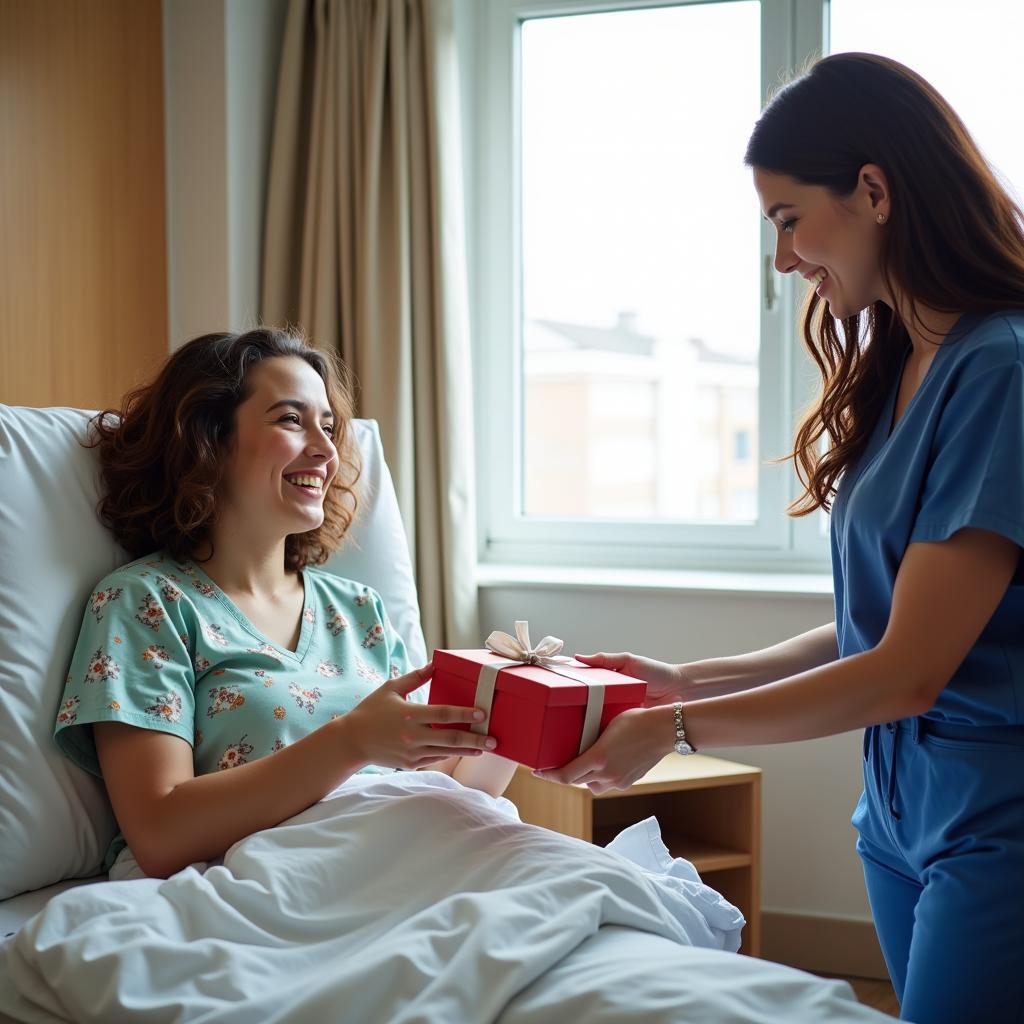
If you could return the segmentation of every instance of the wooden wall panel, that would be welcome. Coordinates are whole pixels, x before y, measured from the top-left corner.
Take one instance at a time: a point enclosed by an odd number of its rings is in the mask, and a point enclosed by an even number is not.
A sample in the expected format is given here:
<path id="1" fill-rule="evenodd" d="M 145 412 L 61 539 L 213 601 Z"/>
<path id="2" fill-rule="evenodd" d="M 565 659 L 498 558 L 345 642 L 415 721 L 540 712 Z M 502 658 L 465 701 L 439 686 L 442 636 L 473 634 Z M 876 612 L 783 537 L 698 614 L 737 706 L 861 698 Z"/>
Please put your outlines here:
<path id="1" fill-rule="evenodd" d="M 161 0 L 0 0 L 0 401 L 6 404 L 96 406 L 115 404 L 124 391 L 154 368 L 167 354 L 167 313 L 161 16 Z"/>

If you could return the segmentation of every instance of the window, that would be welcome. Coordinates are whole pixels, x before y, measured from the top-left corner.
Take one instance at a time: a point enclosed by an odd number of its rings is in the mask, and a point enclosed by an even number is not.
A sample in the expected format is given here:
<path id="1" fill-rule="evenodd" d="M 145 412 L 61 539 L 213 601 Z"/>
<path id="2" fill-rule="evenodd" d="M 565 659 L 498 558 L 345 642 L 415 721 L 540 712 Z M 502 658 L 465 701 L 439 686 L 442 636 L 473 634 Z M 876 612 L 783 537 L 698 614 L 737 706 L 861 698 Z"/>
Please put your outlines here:
<path id="1" fill-rule="evenodd" d="M 783 513 L 795 490 L 790 468 L 769 461 L 788 452 L 793 430 L 792 290 L 764 261 L 772 229 L 763 223 L 743 152 L 769 83 L 793 63 L 791 0 L 721 0 L 667 4 L 640 0 L 491 0 L 481 7 L 482 29 L 475 174 L 476 332 L 480 378 L 481 552 L 483 560 L 698 567 L 792 563 L 803 535 L 807 566 L 827 566 L 827 549 L 819 530 L 800 531 Z"/>
<path id="2" fill-rule="evenodd" d="M 737 430 L 734 435 L 734 460 L 737 462 L 744 462 L 751 458 L 750 449 L 750 430 Z"/>
<path id="3" fill-rule="evenodd" d="M 1020 46 L 1024 36 L 1024 4 L 1019 0 L 973 0 L 969 5 L 956 0 L 831 0 L 829 15 L 830 51 L 867 51 L 879 53 L 902 62 L 926 78 L 957 111 L 985 155 L 1020 202 L 1024 195 L 1024 115 L 1021 111 Z"/>
<path id="4" fill-rule="evenodd" d="M 760 8 L 756 0 L 530 19 L 521 28 L 522 421 L 522 516 L 730 521 L 736 481 L 719 455 L 719 440 L 742 425 L 756 435 L 756 415 L 735 420 L 736 409 L 756 407 L 758 341 L 758 232 L 750 217 L 749 174 L 742 164 L 743 145 L 759 109 Z M 717 55 L 731 48 L 748 58 L 726 69 Z M 553 465 L 573 466 L 570 476 L 551 475 Z M 717 95 L 714 105 L 697 99 L 706 88 Z"/>

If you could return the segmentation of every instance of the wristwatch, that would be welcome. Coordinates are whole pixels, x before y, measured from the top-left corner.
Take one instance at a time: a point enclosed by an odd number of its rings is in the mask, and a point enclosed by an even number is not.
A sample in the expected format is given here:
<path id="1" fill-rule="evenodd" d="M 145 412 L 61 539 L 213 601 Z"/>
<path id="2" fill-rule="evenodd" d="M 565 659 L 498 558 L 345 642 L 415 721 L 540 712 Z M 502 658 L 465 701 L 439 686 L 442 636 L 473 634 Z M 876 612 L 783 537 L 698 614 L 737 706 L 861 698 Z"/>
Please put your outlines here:
<path id="1" fill-rule="evenodd" d="M 683 721 L 683 706 L 682 702 L 675 702 L 673 706 L 675 724 L 676 738 L 674 745 L 674 750 L 681 755 L 688 755 L 695 754 L 696 750 L 686 739 Z"/>

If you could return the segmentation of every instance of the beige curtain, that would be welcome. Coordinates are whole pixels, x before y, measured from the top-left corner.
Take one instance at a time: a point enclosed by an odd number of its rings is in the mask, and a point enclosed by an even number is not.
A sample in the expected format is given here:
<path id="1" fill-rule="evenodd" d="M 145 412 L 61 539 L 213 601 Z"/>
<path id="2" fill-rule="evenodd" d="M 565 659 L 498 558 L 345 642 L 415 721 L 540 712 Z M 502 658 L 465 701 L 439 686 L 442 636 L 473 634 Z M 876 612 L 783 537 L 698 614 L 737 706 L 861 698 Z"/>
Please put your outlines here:
<path id="1" fill-rule="evenodd" d="M 357 376 L 359 415 L 377 419 L 410 541 L 428 646 L 479 646 L 476 605 L 471 383 L 462 202 L 457 62 L 452 0 L 290 0 L 280 68 L 264 233 L 262 315 L 266 323 L 300 325 L 318 346 L 338 350 Z"/>

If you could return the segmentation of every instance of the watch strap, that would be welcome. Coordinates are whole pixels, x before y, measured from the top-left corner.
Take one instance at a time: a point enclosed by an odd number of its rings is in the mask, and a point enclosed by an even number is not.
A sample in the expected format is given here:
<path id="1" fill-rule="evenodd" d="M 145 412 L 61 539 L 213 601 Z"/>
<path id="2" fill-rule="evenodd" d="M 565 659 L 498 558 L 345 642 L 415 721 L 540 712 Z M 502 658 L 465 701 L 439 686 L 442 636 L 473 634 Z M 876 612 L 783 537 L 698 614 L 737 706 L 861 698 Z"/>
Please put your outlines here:
<path id="1" fill-rule="evenodd" d="M 675 729 L 675 749 L 681 753 L 695 753 L 696 749 L 686 738 L 683 716 L 683 706 L 682 702 L 675 702 L 673 706 Z"/>

